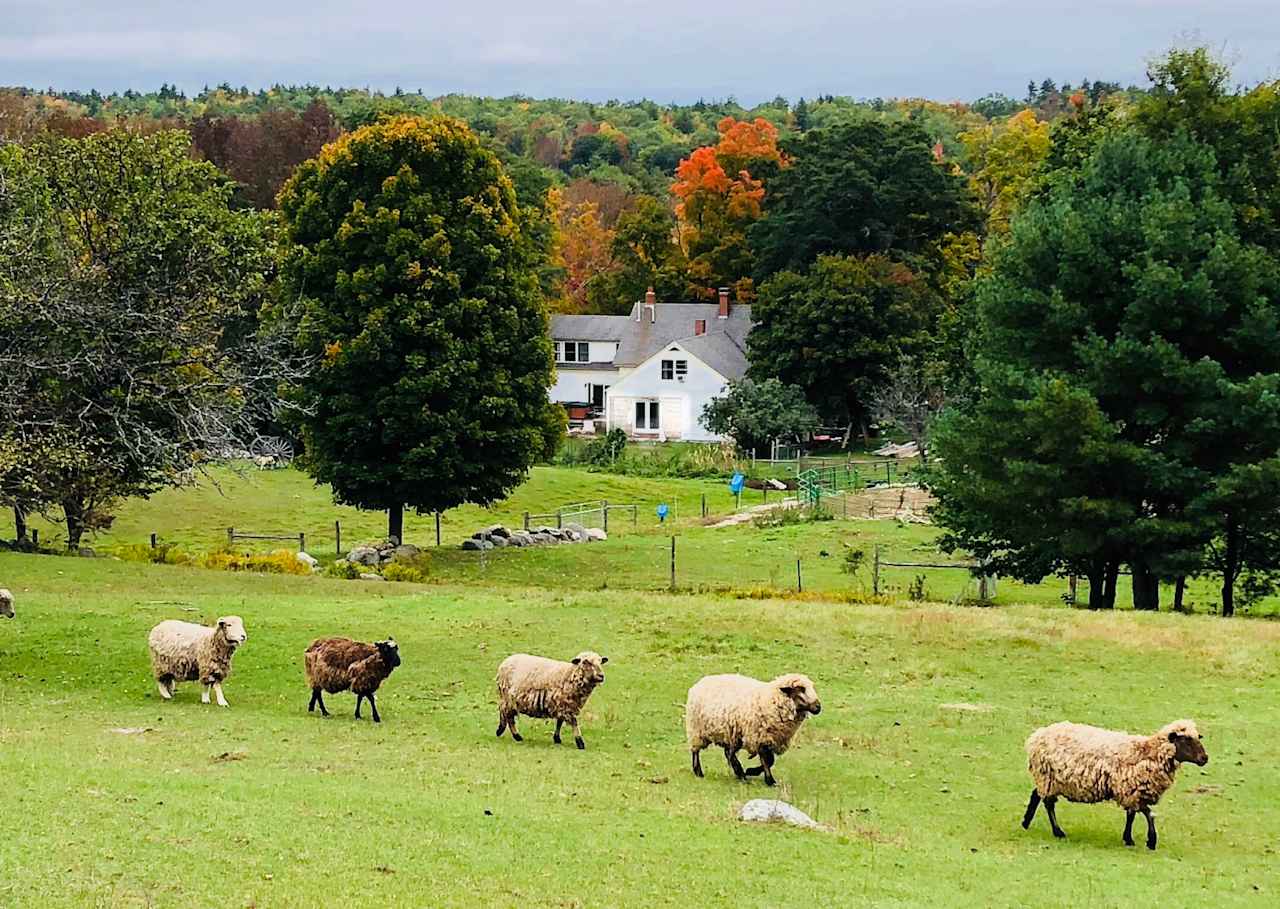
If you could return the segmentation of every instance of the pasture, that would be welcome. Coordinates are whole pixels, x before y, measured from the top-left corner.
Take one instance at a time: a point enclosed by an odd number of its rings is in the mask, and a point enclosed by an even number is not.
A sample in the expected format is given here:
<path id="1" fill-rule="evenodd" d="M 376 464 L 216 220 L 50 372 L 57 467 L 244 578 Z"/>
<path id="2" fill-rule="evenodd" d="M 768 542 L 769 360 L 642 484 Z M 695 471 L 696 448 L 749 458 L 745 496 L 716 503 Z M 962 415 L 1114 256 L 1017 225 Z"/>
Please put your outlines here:
<path id="1" fill-rule="evenodd" d="M 1278 661 L 1280 624 L 1165 614 L 1095 614 L 1023 605 L 984 610 L 929 604 L 869 605 L 519 586 L 367 584 L 80 559 L 0 554 L 0 584 L 16 592 L 18 617 L 0 624 L 0 776 L 7 792 L 0 818 L 0 904 L 7 906 L 305 906 L 355 903 L 400 906 L 1274 905 L 1280 894 L 1274 835 L 1280 820 Z M 1028 832 L 1018 826 L 1029 789 L 1021 742 L 1039 724 L 1067 717 L 1146 733 L 1184 714 L 1199 721 L 1211 759 L 1206 768 L 1185 767 L 1159 809 L 1162 842 L 1155 853 L 1120 845 L 1123 812 L 1113 806 L 1060 806 L 1068 840 L 1054 841 L 1042 815 Z M 767 794 L 762 782 L 736 783 L 716 752 L 704 752 L 705 780 L 690 775 L 680 718 L 685 689 L 703 673 L 739 671 L 767 678 L 788 669 L 811 674 L 825 705 L 778 764 L 779 794 L 831 828 L 826 833 L 744 825 L 733 818 L 743 800 Z M 550 744 L 550 723 L 524 720 L 525 743 L 494 739 L 493 671 L 503 655 L 520 649 L 565 657 L 587 646 L 610 657 L 606 680 L 582 715 L 588 751 Z M 229 612 L 243 616 L 250 636 L 226 685 L 229 710 L 199 704 L 198 686 L 180 686 L 176 702 L 161 703 L 148 673 L 145 634 L 161 618 L 208 620 Z M 334 633 L 399 639 L 405 661 L 378 694 L 383 724 L 353 721 L 351 695 L 330 697 L 331 719 L 307 714 L 300 655 L 312 637 Z"/>

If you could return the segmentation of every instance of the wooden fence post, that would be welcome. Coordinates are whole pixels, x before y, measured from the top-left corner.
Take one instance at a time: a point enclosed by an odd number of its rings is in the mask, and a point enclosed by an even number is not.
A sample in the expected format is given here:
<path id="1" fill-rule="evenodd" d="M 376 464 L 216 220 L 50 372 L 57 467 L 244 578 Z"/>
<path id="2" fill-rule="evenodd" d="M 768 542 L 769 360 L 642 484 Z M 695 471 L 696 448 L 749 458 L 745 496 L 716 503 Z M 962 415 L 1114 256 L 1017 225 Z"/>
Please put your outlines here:
<path id="1" fill-rule="evenodd" d="M 1077 575 L 1073 574 L 1069 576 L 1068 583 L 1069 583 L 1068 600 L 1068 604 L 1074 606 L 1077 601 L 1077 590 L 1078 580 Z"/>
<path id="2" fill-rule="evenodd" d="M 441 546 L 441 513 L 437 510 L 435 515 L 436 547 Z M 526 516 L 526 530 L 527 528 L 527 514 Z"/>
<path id="3" fill-rule="evenodd" d="M 707 518 L 707 506 L 706 495 L 704 491 L 701 497 L 701 514 L 702 518 Z"/>
<path id="4" fill-rule="evenodd" d="M 150 549 L 157 549 L 157 534 L 153 532 L 150 535 Z"/>
<path id="5" fill-rule="evenodd" d="M 606 534 L 608 533 L 608 504 L 607 500 L 602 500 L 602 509 L 603 529 Z"/>
<path id="6" fill-rule="evenodd" d="M 31 528 L 31 535 L 32 545 L 38 549 L 39 543 L 39 532 L 38 528 Z"/>
<path id="7" fill-rule="evenodd" d="M 339 520 L 335 520 L 335 549 L 337 558 L 341 558 L 343 554 L 342 550 L 340 522 Z"/>
<path id="8" fill-rule="evenodd" d="M 801 559 L 798 558 L 796 563 L 797 579 L 797 592 L 803 592 L 802 578 Z"/>
<path id="9" fill-rule="evenodd" d="M 675 589 L 676 585 L 676 537 L 673 535 L 671 539 L 670 568 L 670 585 L 671 589 Z"/>
<path id="10" fill-rule="evenodd" d="M 234 545 L 234 527 L 228 527 L 227 530 L 228 544 L 229 546 Z"/>
<path id="11" fill-rule="evenodd" d="M 877 544 L 874 550 L 874 556 L 872 580 L 873 582 L 873 595 L 879 595 L 880 565 L 880 558 L 881 546 Z"/>
<path id="12" fill-rule="evenodd" d="M 306 539 L 305 532 L 299 532 L 299 552 L 306 552 Z"/>
<path id="13" fill-rule="evenodd" d="M 530 528 L 530 514 L 527 510 L 524 514 L 524 530 L 529 532 Z"/>
<path id="14" fill-rule="evenodd" d="M 557 528 L 562 530 L 563 524 L 563 515 L 558 509 L 556 514 L 557 520 Z"/>

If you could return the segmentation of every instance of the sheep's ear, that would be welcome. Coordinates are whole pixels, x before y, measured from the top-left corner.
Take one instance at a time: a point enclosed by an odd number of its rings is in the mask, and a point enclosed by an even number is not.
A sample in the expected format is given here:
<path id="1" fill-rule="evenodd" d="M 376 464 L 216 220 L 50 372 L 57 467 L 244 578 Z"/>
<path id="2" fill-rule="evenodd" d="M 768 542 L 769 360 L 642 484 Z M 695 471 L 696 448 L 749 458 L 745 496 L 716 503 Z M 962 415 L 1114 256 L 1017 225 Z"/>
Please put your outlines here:
<path id="1" fill-rule="evenodd" d="M 1176 731 L 1172 731 L 1168 734 L 1168 738 L 1170 742 L 1176 742 L 1178 735 Z"/>
<path id="2" fill-rule="evenodd" d="M 610 661 L 608 657 L 602 657 L 601 660 L 601 665 L 606 664 Z"/>
<path id="3" fill-rule="evenodd" d="M 794 698 L 801 690 L 801 688 L 796 686 L 786 686 L 779 689 L 786 696 Z"/>
<path id="4" fill-rule="evenodd" d="M 580 658 L 576 657 L 571 660 L 572 665 L 577 665 L 581 662 Z"/>
<path id="5" fill-rule="evenodd" d="M 227 627 L 227 625 L 226 621 L 220 619 L 218 622 L 218 626 L 219 628 L 223 628 Z"/>

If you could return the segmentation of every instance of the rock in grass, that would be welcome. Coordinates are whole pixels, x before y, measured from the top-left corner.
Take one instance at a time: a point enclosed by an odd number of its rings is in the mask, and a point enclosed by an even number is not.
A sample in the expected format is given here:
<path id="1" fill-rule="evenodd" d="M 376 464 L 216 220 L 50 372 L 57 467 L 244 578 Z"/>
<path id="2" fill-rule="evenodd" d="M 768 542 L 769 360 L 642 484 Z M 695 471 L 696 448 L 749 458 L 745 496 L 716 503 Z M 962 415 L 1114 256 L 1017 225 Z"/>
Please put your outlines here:
<path id="1" fill-rule="evenodd" d="M 310 570 L 315 571 L 319 570 L 319 561 L 304 551 L 296 553 L 296 560 L 300 563 L 306 565 Z"/>
<path id="2" fill-rule="evenodd" d="M 603 541 L 607 540 L 607 534 L 603 529 L 597 528 L 588 528 L 585 533 L 586 541 Z"/>
<path id="3" fill-rule="evenodd" d="M 359 576 L 361 580 L 368 581 L 382 582 L 386 580 L 382 575 L 375 573 L 363 573 Z"/>
<path id="4" fill-rule="evenodd" d="M 819 830 L 825 829 L 802 811 L 782 801 L 767 799 L 753 799 L 744 804 L 739 814 L 739 820 L 751 822 L 780 822 L 803 828 Z"/>

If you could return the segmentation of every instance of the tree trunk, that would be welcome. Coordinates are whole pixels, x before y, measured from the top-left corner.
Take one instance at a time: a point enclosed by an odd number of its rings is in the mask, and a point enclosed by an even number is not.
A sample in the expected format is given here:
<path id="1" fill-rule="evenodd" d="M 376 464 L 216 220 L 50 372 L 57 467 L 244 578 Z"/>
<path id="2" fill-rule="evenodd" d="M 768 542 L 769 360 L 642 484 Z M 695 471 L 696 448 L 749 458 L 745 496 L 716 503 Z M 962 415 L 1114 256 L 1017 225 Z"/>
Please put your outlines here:
<path id="1" fill-rule="evenodd" d="M 404 512 L 403 505 L 398 504 L 388 509 L 388 539 L 394 539 L 397 544 L 401 544 L 404 542 L 403 533 L 403 522 Z"/>
<path id="2" fill-rule="evenodd" d="M 1132 593 L 1133 609 L 1140 611 L 1158 611 L 1159 605 L 1159 580 L 1144 562 L 1135 562 L 1131 565 L 1132 573 Z"/>
<path id="3" fill-rule="evenodd" d="M 1178 612 L 1182 612 L 1185 591 L 1186 577 L 1180 574 L 1176 579 L 1174 594 L 1173 611 Z"/>
<path id="4" fill-rule="evenodd" d="M 1090 562 L 1087 576 L 1089 580 L 1089 597 L 1088 608 L 1094 610 L 1108 608 L 1105 604 L 1106 588 L 1106 563 L 1104 559 L 1098 558 Z"/>
<path id="5" fill-rule="evenodd" d="M 870 448 L 870 441 L 868 424 L 865 419 L 860 422 L 860 429 L 863 440 L 864 451 Z"/>
<path id="6" fill-rule="evenodd" d="M 67 530 L 67 549 L 74 552 L 79 550 L 84 528 L 85 505 L 82 499 L 70 499 L 62 502 Z"/>
<path id="7" fill-rule="evenodd" d="M 1103 591 L 1100 603 L 1097 608 L 1104 609 L 1113 609 L 1115 604 L 1117 582 L 1120 564 L 1115 560 L 1106 561 L 1103 583 Z"/>
<path id="8" fill-rule="evenodd" d="M 1226 532 L 1224 561 L 1222 573 L 1222 617 L 1231 617 L 1234 613 L 1234 585 L 1239 573 L 1240 565 L 1241 535 L 1239 524 L 1235 516 L 1229 516 L 1226 523 Z"/>
<path id="9" fill-rule="evenodd" d="M 13 509 L 14 517 L 16 539 L 15 542 L 21 544 L 27 542 L 28 530 L 26 522 L 26 514 L 22 507 L 15 505 Z"/>

